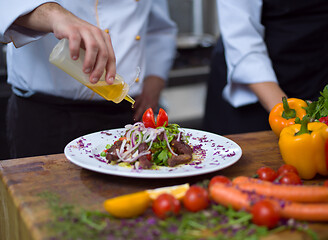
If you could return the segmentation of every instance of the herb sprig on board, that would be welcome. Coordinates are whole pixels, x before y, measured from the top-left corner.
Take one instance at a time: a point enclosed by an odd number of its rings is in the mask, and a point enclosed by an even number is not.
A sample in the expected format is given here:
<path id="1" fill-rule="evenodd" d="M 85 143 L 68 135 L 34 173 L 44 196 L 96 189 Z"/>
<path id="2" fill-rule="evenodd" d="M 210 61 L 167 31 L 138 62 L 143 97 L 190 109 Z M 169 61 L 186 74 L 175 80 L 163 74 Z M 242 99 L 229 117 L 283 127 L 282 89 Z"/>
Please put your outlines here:
<path id="1" fill-rule="evenodd" d="M 94 211 L 79 209 L 73 205 L 61 203 L 59 197 L 49 192 L 46 192 L 39 195 L 47 201 L 52 214 L 53 220 L 49 223 L 48 228 L 52 235 L 51 240 L 85 240 L 89 239 L 106 240 L 146 239 L 189 240 L 205 239 L 210 240 L 214 239 L 225 240 L 256 240 L 271 233 L 279 232 L 288 229 L 296 230 L 306 232 L 313 240 L 317 239 L 316 234 L 308 228 L 306 224 L 293 221 L 288 223 L 281 223 L 279 227 L 269 230 L 265 227 L 260 227 L 251 223 L 251 214 L 243 211 L 238 211 L 218 205 L 212 204 L 209 209 L 197 213 L 193 213 L 185 211 L 178 217 L 172 217 L 165 220 L 160 220 L 150 213 L 144 216 L 133 219 L 117 219 L 104 212 Z"/>

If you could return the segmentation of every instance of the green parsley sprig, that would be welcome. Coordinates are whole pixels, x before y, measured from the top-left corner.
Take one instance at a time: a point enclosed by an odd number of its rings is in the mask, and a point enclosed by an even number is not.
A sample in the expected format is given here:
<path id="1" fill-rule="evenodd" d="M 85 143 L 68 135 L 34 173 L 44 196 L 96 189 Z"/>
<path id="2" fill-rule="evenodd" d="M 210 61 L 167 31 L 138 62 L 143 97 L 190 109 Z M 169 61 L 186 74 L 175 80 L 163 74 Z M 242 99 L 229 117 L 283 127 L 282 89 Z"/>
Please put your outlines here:
<path id="1" fill-rule="evenodd" d="M 306 107 L 306 111 L 308 116 L 310 117 L 311 121 L 319 120 L 321 117 L 325 117 L 328 116 L 328 85 L 326 85 L 323 90 L 324 91 L 320 92 L 320 95 L 317 101 L 310 102 L 306 102 L 308 103 L 308 107 Z"/>

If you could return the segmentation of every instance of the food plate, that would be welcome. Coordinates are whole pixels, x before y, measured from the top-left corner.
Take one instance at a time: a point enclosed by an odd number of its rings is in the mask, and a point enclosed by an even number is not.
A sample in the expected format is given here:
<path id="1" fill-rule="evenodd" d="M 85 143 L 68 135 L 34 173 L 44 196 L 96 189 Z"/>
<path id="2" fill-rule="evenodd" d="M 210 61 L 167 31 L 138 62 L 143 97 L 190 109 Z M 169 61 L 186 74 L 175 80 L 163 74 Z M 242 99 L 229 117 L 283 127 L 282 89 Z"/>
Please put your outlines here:
<path id="1" fill-rule="evenodd" d="M 225 137 L 208 132 L 185 128 L 180 128 L 189 138 L 189 143 L 193 146 L 194 152 L 194 159 L 192 162 L 174 167 L 159 167 L 155 169 L 136 169 L 132 167 L 124 167 L 117 165 L 107 164 L 104 157 L 100 157 L 100 153 L 105 149 L 106 144 L 111 144 L 125 133 L 125 128 L 102 131 L 86 135 L 78 138 L 70 142 L 65 148 L 64 152 L 68 160 L 77 165 L 86 169 L 102 173 L 120 176 L 138 178 L 170 178 L 185 177 L 199 175 L 216 171 L 223 169 L 235 163 L 240 159 L 242 152 L 240 146 L 233 141 Z"/>

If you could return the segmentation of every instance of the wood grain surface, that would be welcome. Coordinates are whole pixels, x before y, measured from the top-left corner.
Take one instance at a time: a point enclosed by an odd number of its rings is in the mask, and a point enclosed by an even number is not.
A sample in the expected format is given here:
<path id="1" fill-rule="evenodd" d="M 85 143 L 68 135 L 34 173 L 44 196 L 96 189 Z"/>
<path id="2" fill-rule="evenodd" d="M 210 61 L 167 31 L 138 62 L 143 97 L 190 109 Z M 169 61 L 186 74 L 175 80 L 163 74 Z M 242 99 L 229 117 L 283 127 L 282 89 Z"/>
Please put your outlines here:
<path id="1" fill-rule="evenodd" d="M 51 219 L 49 210 L 43 200 L 37 195 L 45 191 L 49 191 L 56 194 L 62 199 L 69 203 L 73 203 L 83 208 L 103 211 L 102 202 L 108 198 L 141 190 L 186 183 L 192 184 L 212 177 L 218 174 L 227 176 L 231 178 L 241 175 L 252 176 L 260 166 L 268 166 L 276 169 L 283 164 L 278 147 L 278 138 L 270 131 L 231 135 L 226 136 L 241 146 L 243 153 L 241 159 L 233 165 L 225 169 L 209 174 L 191 177 L 171 179 L 135 179 L 102 174 L 83 169 L 71 163 L 66 159 L 64 154 L 60 154 L 8 160 L 0 161 L 0 194 L 1 198 L 0 213 L 0 240 L 38 240 L 49 239 L 49 234 L 45 226 Z M 285 232 L 265 237 L 266 240 L 285 239 L 291 240 L 310 239 L 300 232 Z M 316 231 L 320 239 L 328 239 L 328 224 L 310 224 L 311 228 Z M 309 183 L 321 182 L 325 179 L 319 176 Z"/>

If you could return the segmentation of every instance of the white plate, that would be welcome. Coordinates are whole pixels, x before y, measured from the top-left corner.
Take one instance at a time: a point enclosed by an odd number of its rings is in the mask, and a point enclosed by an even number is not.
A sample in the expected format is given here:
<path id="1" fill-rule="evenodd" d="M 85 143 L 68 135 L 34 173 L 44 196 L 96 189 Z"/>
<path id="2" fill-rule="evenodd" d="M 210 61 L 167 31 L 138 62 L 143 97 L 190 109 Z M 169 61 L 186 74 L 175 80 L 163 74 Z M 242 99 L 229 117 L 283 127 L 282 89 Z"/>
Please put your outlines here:
<path id="1" fill-rule="evenodd" d="M 104 150 L 107 144 L 111 144 L 124 134 L 125 130 L 124 128 L 110 130 L 97 132 L 80 137 L 70 142 L 65 148 L 64 152 L 69 161 L 83 168 L 102 173 L 126 177 L 143 178 L 172 178 L 193 176 L 208 173 L 220 170 L 232 165 L 238 161 L 242 155 L 242 151 L 238 144 L 229 139 L 219 135 L 197 130 L 183 128 L 179 129 L 190 136 L 189 142 L 194 148 L 194 156 L 195 160 L 189 163 L 175 167 L 161 167 L 155 170 L 140 169 L 136 169 L 107 164 L 104 157 L 100 157 L 100 153 Z"/>

